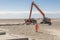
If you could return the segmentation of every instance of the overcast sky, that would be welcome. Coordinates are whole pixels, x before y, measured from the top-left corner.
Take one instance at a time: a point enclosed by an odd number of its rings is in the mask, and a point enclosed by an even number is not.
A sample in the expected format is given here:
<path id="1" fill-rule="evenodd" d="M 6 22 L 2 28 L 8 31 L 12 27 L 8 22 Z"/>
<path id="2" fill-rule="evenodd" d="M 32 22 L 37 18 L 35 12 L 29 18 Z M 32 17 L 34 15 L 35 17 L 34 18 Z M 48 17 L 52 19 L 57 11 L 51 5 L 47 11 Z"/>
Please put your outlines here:
<path id="1" fill-rule="evenodd" d="M 0 0 L 0 18 L 4 19 L 5 18 L 11 18 L 9 19 L 13 18 L 11 19 L 20 18 L 28 18 L 29 17 L 29 13 L 31 5 L 31 4 L 33 0 Z M 38 6 L 45 14 L 47 17 L 54 18 L 60 18 L 60 0 L 34 0 L 34 1 Z M 39 16 L 39 12 L 35 9 L 37 8 L 33 8 L 33 13 L 32 17 L 42 17 L 41 13 Z"/>

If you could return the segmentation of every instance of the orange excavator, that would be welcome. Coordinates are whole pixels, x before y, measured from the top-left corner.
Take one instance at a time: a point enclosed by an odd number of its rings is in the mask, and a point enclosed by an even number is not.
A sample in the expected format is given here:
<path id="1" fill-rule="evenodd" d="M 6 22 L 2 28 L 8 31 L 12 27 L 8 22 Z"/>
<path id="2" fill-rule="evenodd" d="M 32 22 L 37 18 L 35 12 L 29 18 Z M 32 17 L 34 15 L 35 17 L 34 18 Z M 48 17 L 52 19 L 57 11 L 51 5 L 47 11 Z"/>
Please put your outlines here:
<path id="1" fill-rule="evenodd" d="M 35 24 L 38 22 L 34 19 L 31 19 L 32 11 L 33 6 L 42 14 L 43 18 L 42 22 L 39 23 L 43 24 L 47 24 L 51 25 L 51 19 L 50 18 L 46 18 L 44 13 L 43 13 L 41 9 L 39 9 L 39 7 L 33 2 L 32 1 L 30 12 L 29 19 L 25 19 L 25 23 L 28 25 L 32 23 Z"/>

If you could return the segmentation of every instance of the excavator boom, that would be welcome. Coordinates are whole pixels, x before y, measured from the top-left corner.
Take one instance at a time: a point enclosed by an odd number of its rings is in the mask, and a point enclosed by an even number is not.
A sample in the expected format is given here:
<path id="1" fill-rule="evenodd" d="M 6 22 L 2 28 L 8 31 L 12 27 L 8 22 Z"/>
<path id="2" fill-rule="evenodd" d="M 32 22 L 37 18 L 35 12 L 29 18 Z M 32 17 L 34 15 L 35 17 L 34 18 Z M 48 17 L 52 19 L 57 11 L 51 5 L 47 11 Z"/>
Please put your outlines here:
<path id="1" fill-rule="evenodd" d="M 31 18 L 32 10 L 33 6 L 36 7 L 37 10 L 42 14 L 43 18 L 45 18 L 45 14 L 43 13 L 41 9 L 39 9 L 39 7 L 33 2 L 32 2 L 30 11 L 29 20 Z"/>

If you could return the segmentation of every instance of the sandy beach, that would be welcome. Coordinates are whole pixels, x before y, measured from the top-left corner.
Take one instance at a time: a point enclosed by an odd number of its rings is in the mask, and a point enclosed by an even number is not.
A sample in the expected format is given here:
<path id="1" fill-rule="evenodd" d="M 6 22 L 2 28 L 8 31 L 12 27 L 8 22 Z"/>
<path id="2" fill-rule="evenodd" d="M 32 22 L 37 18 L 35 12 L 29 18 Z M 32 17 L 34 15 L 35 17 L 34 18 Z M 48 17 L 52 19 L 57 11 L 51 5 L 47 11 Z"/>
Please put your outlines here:
<path id="1" fill-rule="evenodd" d="M 32 24 L 30 25 L 25 25 L 27 24 L 21 25 L 25 22 L 24 21 L 23 19 L 0 19 L 0 28 L 4 29 L 9 30 L 8 33 L 18 35 L 22 35 L 27 36 L 31 38 L 33 39 L 31 40 L 60 40 L 60 19 L 52 19 L 52 25 L 50 26 L 47 24 L 40 24 L 41 20 L 42 19 L 36 19 L 38 20 L 38 24 L 39 28 L 38 32 L 36 32 L 35 27 L 36 26 Z M 13 24 L 13 25 L 12 26 L 12 24 Z"/>

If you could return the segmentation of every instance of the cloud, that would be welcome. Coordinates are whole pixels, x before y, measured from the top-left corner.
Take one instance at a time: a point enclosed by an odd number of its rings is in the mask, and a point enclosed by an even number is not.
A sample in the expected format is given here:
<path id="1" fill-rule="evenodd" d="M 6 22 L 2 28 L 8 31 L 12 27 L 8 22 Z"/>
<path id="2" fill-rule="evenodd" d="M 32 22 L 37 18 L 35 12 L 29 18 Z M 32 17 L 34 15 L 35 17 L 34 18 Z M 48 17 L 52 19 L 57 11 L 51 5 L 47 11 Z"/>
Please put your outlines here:
<path id="1" fill-rule="evenodd" d="M 30 11 L 0 11 L 0 18 L 28 18 L 29 16 Z M 52 12 L 52 11 L 46 11 L 44 12 L 48 17 L 60 17 L 59 13 L 60 14 L 60 12 L 59 11 L 54 11 Z M 40 13 L 38 11 L 33 11 L 32 17 L 41 17 L 42 15 L 40 15 L 36 13 Z M 56 16 L 57 13 L 59 16 Z M 47 15 L 47 14 L 51 14 L 51 15 Z M 55 14 L 55 15 L 54 14 Z M 53 16 L 54 15 L 54 16 Z"/>
<path id="2" fill-rule="evenodd" d="M 21 13 L 20 14 L 22 13 L 25 14 L 26 13 L 30 13 L 30 11 L 0 11 L 0 14 L 10 14 L 8 13 L 12 14 L 10 13 L 15 14 Z M 49 14 L 60 14 L 60 11 L 45 11 L 42 13 Z M 33 14 L 40 13 L 39 11 L 32 11 Z"/>
<path id="3" fill-rule="evenodd" d="M 60 11 L 45 11 L 45 13 L 50 14 L 60 14 Z"/>

